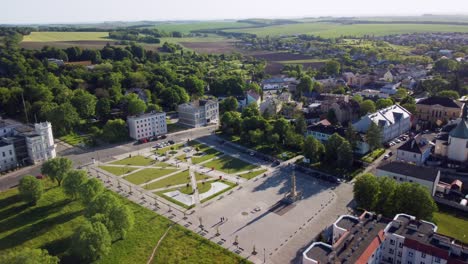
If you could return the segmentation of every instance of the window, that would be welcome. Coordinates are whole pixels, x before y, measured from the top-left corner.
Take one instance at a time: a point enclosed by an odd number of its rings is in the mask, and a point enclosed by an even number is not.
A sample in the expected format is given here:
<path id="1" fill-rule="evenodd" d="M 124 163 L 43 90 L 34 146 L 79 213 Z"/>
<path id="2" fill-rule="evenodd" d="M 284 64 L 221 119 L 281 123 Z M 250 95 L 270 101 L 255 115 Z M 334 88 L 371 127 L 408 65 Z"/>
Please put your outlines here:
<path id="1" fill-rule="evenodd" d="M 390 243 L 391 245 L 395 245 L 395 241 L 392 239 L 391 238 Z"/>
<path id="2" fill-rule="evenodd" d="M 12 150 L 9 150 L 9 154 L 12 155 Z"/>
<path id="3" fill-rule="evenodd" d="M 436 262 L 434 263 L 440 263 L 440 258 L 436 257 L 435 257 L 434 261 Z"/>
<path id="4" fill-rule="evenodd" d="M 397 255 L 399 256 L 397 257 L 402 257 L 402 252 L 400 250 Z"/>
<path id="5" fill-rule="evenodd" d="M 426 256 L 426 254 L 425 253 L 421 253 L 421 258 L 425 258 Z"/>
<path id="6" fill-rule="evenodd" d="M 413 252 L 408 252 L 408 256 L 410 257 L 413 257 Z"/>
<path id="7" fill-rule="evenodd" d="M 394 252 L 394 251 L 391 247 L 389 250 L 390 255 L 391 254 L 395 253 Z"/>

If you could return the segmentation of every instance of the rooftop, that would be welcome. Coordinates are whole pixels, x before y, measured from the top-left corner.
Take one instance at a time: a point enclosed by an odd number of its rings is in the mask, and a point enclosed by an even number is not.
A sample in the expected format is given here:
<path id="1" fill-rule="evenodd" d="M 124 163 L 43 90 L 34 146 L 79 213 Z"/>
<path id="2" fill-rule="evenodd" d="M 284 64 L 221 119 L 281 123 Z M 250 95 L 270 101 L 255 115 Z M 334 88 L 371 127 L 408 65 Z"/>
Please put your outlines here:
<path id="1" fill-rule="evenodd" d="M 341 217 L 337 223 L 336 224 L 337 226 L 347 230 L 349 230 L 354 226 L 359 223 L 359 220 L 356 219 L 345 215 L 346 216 Z"/>
<path id="2" fill-rule="evenodd" d="M 461 108 L 463 104 L 461 103 L 446 97 L 431 97 L 418 101 L 417 104 L 424 105 L 440 105 L 445 107 L 454 108 Z"/>
<path id="3" fill-rule="evenodd" d="M 416 137 L 409 140 L 399 147 L 398 150 L 401 150 L 414 153 L 421 154 L 425 152 L 426 152 L 426 150 L 431 148 L 432 146 L 429 142 L 429 141 L 424 138 L 418 137 Z"/>
<path id="4" fill-rule="evenodd" d="M 450 136 L 456 138 L 468 139 L 468 121 L 463 119 L 462 119 L 454 129 L 450 132 Z"/>
<path id="5" fill-rule="evenodd" d="M 387 163 L 376 168 L 379 170 L 386 171 L 403 175 L 428 181 L 435 181 L 439 171 L 437 169 L 425 167 L 418 166 L 407 163 L 394 161 L 394 162 Z"/>
<path id="6" fill-rule="evenodd" d="M 320 133 L 331 135 L 335 133 L 337 133 L 341 136 L 344 136 L 345 134 L 345 130 L 343 127 L 339 127 L 330 125 L 326 125 L 326 124 L 324 121 L 325 125 L 323 123 L 319 122 L 319 123 L 312 125 L 311 125 L 307 127 L 307 131 L 319 132 Z"/>

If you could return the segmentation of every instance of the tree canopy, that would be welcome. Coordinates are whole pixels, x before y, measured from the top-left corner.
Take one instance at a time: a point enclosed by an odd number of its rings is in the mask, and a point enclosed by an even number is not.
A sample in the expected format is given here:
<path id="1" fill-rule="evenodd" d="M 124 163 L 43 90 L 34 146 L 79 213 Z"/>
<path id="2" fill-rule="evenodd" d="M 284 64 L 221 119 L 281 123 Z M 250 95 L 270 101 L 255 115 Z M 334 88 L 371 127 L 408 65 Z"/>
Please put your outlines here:
<path id="1" fill-rule="evenodd" d="M 43 182 L 30 175 L 25 175 L 20 181 L 18 189 L 19 189 L 20 196 L 27 202 L 33 205 L 36 205 L 37 201 L 41 198 L 44 191 Z"/>

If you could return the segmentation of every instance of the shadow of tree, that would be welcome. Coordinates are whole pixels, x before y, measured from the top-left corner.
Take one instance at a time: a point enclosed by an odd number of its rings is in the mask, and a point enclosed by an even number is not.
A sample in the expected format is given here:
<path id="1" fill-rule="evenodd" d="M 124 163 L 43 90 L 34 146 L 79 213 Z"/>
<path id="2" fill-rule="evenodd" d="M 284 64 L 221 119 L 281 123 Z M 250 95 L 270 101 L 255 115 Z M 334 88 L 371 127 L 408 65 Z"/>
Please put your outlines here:
<path id="1" fill-rule="evenodd" d="M 52 229 L 56 225 L 61 224 L 69 221 L 81 215 L 83 211 L 78 211 L 65 214 L 62 214 L 58 216 L 47 219 L 21 229 L 1 239 L 0 240 L 0 250 L 8 249 L 19 245 L 30 239 L 32 237 L 37 237 L 47 232 Z"/>
<path id="2" fill-rule="evenodd" d="M 29 208 L 29 205 L 25 203 L 18 205 L 7 209 L 2 211 L 0 211 L 1 219 L 0 221 L 4 221 L 2 220 L 7 219 L 10 217 L 14 215 L 17 215 L 28 208 Z"/>
<path id="3" fill-rule="evenodd" d="M 4 198 L 5 199 L 0 199 L 0 211 L 2 207 L 3 208 L 4 208 L 13 204 L 17 203 L 21 201 L 21 197 L 17 194 Z"/>

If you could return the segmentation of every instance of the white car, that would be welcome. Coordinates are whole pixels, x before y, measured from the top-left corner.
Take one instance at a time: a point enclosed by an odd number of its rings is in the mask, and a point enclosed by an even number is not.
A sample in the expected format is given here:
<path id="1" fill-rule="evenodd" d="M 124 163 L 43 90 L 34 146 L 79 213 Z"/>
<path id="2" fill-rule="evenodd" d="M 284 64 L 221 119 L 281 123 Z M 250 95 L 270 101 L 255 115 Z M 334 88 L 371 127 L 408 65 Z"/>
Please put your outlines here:
<path id="1" fill-rule="evenodd" d="M 400 143 L 402 141 L 398 139 L 395 140 L 396 143 Z"/>

